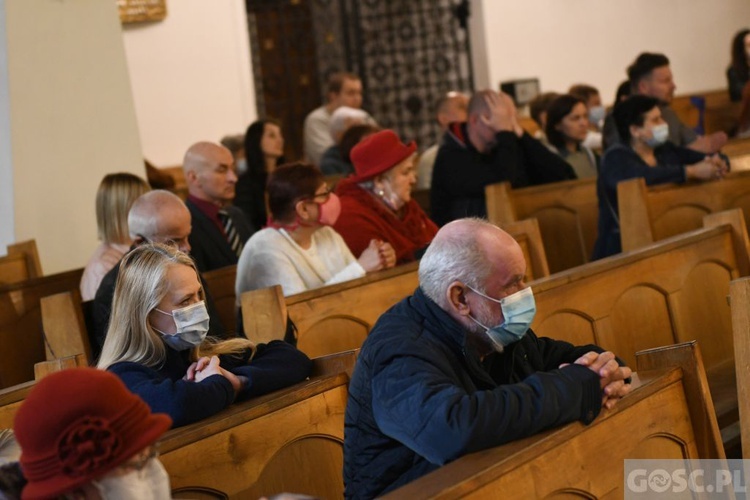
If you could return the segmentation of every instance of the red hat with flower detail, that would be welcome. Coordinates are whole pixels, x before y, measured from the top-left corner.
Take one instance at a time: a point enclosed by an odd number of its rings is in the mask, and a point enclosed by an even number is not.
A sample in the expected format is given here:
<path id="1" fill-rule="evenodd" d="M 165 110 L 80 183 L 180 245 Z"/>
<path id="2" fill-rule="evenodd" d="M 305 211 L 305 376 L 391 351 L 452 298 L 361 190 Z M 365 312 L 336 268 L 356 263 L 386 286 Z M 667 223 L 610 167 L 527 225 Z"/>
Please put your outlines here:
<path id="1" fill-rule="evenodd" d="M 22 493 L 22 498 L 54 498 L 71 491 L 103 475 L 122 464 L 153 443 L 171 427 L 172 420 L 165 414 L 152 414 L 147 404 L 127 389 L 117 376 L 108 372 L 91 368 L 75 368 L 51 374 L 37 383 L 17 412 L 14 423 L 15 436 L 22 450 L 20 465 L 28 482 Z"/>

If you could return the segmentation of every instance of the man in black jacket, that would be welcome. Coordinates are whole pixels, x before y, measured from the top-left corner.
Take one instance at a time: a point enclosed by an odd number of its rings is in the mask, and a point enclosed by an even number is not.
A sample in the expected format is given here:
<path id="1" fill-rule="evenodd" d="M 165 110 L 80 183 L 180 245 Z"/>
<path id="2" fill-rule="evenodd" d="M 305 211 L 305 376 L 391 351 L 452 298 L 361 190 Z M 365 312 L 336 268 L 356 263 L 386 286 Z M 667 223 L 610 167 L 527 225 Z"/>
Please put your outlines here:
<path id="1" fill-rule="evenodd" d="M 249 223 L 242 210 L 231 205 L 235 197 L 235 187 L 237 180 L 233 156 L 227 148 L 210 142 L 200 142 L 191 146 L 185 154 L 183 166 L 189 193 L 186 203 L 192 219 L 192 228 L 189 238 L 192 256 L 200 273 L 236 264 L 242 248 L 253 232 Z"/>
<path id="2" fill-rule="evenodd" d="M 345 497 L 350 498 L 374 498 L 416 479 L 465 454 L 519 439 L 573 421 L 592 422 L 603 407 L 612 408 L 629 390 L 630 368 L 621 367 L 613 354 L 593 345 L 577 346 L 561 341 L 538 337 L 529 329 L 535 310 L 532 291 L 522 282 L 526 267 L 522 251 L 514 239 L 494 225 L 475 219 L 462 219 L 441 228 L 419 264 L 419 286 L 414 295 L 402 301 L 382 315 L 364 343 L 351 380 L 345 418 L 344 461 Z"/>
<path id="3" fill-rule="evenodd" d="M 469 103 L 467 123 L 451 123 L 438 151 L 434 167 L 431 192 L 431 216 L 439 226 L 458 218 L 470 216 L 486 216 L 484 188 L 490 184 L 508 181 L 516 188 L 577 178 L 570 165 L 525 132 L 518 123 L 515 107 L 509 95 L 484 89 L 474 94 Z"/>

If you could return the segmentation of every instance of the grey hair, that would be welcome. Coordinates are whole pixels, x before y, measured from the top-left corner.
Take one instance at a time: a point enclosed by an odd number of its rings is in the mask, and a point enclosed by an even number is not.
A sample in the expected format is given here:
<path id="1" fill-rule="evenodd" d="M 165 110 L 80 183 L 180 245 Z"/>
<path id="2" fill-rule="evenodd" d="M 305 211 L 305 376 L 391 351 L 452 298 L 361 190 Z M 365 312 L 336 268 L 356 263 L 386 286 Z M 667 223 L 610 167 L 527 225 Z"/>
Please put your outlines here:
<path id="1" fill-rule="evenodd" d="M 159 223 L 161 219 L 161 212 L 166 205 L 173 204 L 178 204 L 184 207 L 182 200 L 174 194 L 165 190 L 153 190 L 142 195 L 135 200 L 128 214 L 128 226 L 131 239 L 136 239 L 139 235 L 151 241 L 158 236 L 159 227 Z"/>
<path id="2" fill-rule="evenodd" d="M 449 306 L 446 291 L 451 283 L 459 281 L 483 293 L 486 281 L 492 273 L 493 267 L 475 236 L 480 230 L 496 227 L 483 219 L 462 219 L 462 230 L 437 235 L 426 251 L 420 262 L 418 273 L 420 286 L 425 294 L 439 306 L 446 310 Z"/>
<path id="3" fill-rule="evenodd" d="M 340 106 L 332 113 L 329 125 L 329 131 L 332 138 L 336 141 L 338 141 L 338 137 L 345 132 L 347 128 L 352 125 L 352 120 L 364 124 L 372 124 L 373 121 L 367 112 L 363 110 L 344 106 Z"/>

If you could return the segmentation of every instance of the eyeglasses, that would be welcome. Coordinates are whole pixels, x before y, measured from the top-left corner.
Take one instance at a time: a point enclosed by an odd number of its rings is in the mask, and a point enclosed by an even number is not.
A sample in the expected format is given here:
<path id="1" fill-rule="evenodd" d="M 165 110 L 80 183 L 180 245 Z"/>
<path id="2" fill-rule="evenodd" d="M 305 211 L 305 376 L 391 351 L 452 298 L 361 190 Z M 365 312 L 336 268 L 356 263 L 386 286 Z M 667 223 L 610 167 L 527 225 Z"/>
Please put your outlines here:
<path id="1" fill-rule="evenodd" d="M 318 199 L 320 199 L 322 203 L 326 202 L 330 197 L 334 190 L 330 188 L 325 191 L 325 192 L 302 198 L 302 201 L 307 201 L 309 200 L 317 202 Z"/>

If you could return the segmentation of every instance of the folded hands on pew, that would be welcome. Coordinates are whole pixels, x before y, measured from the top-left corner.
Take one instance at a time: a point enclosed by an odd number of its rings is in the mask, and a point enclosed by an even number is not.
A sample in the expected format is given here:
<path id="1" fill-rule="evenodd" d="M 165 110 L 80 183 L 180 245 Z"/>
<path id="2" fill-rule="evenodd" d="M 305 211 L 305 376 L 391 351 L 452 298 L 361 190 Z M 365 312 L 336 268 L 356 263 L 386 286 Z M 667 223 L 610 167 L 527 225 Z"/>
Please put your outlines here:
<path id="1" fill-rule="evenodd" d="M 200 382 L 209 376 L 220 375 L 226 378 L 231 383 L 236 395 L 238 394 L 246 382 L 245 377 L 236 375 L 231 372 L 224 369 L 220 366 L 220 360 L 218 356 L 202 357 L 188 367 L 187 373 L 183 378 L 183 380 L 194 382 Z"/>
<path id="2" fill-rule="evenodd" d="M 602 389 L 602 406 L 608 409 L 612 409 L 619 400 L 630 392 L 631 386 L 628 381 L 632 374 L 632 370 L 626 366 L 620 366 L 615 355 L 611 352 L 607 351 L 600 353 L 591 351 L 577 359 L 574 363 L 587 367 L 596 373 L 600 376 L 600 385 Z M 568 362 L 559 366 L 562 368 L 568 365 Z"/>
<path id="3" fill-rule="evenodd" d="M 718 154 L 713 154 L 715 155 L 706 156 L 704 160 L 698 163 L 686 167 L 686 171 L 688 179 L 706 180 L 719 179 L 723 178 L 728 172 L 729 168 L 725 160 Z"/>
<path id="4" fill-rule="evenodd" d="M 366 272 L 371 272 L 394 267 L 396 263 L 396 256 L 395 251 L 389 243 L 381 240 L 373 239 L 359 257 L 358 261 Z"/>

